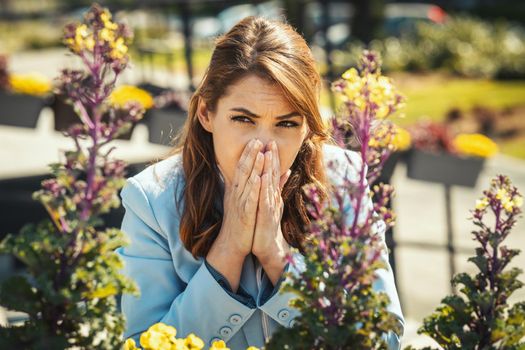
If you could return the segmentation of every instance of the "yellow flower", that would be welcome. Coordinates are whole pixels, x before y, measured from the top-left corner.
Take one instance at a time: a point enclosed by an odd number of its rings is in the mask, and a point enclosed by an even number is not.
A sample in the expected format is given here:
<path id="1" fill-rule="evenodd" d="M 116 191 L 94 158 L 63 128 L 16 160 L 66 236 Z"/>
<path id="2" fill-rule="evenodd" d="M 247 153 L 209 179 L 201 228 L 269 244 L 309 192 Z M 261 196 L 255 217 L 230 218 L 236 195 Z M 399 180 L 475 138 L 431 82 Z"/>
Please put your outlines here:
<path id="1" fill-rule="evenodd" d="M 100 16 L 100 17 L 104 24 L 105 28 L 112 30 L 116 30 L 118 27 L 118 25 L 117 24 L 112 22 L 111 20 L 112 16 L 110 12 L 106 9 L 105 8 L 103 12 Z"/>
<path id="2" fill-rule="evenodd" d="M 137 87 L 129 85 L 124 85 L 117 88 L 111 93 L 109 97 L 109 101 L 111 105 L 117 108 L 124 108 L 126 104 L 131 101 L 134 101 L 138 103 L 145 109 L 149 109 L 154 105 L 154 101 L 152 96 L 146 91 Z"/>
<path id="3" fill-rule="evenodd" d="M 394 87 L 390 78 L 381 75 L 377 73 L 360 76 L 356 68 L 351 68 L 343 73 L 342 77 L 345 81 L 345 85 L 342 94 L 343 101 L 352 101 L 360 111 L 364 111 L 367 106 L 373 104 L 377 106 L 375 113 L 375 117 L 379 119 L 384 119 L 390 114 L 391 110 L 402 108 L 402 102 L 398 101 L 399 94 Z"/>
<path id="4" fill-rule="evenodd" d="M 222 340 L 218 340 L 220 341 L 214 341 L 212 344 L 211 348 L 209 350 L 223 349 L 230 350 L 228 349 L 230 348 L 226 347 L 226 343 Z"/>
<path id="5" fill-rule="evenodd" d="M 406 129 L 396 126 L 395 129 L 396 133 L 393 137 L 392 141 L 393 145 L 396 150 L 403 151 L 409 148 L 410 148 L 412 140 L 410 134 Z"/>
<path id="6" fill-rule="evenodd" d="M 405 150 L 409 148 L 411 144 L 411 137 L 407 130 L 401 128 L 394 124 L 392 124 L 392 129 L 389 128 L 388 124 L 382 123 L 372 135 L 369 141 L 369 146 L 373 148 L 388 148 L 389 146 L 395 150 Z"/>
<path id="7" fill-rule="evenodd" d="M 508 194 L 506 190 L 502 188 L 500 188 L 496 193 L 496 199 L 502 199 L 508 196 Z"/>
<path id="8" fill-rule="evenodd" d="M 75 36 L 79 38 L 85 38 L 88 36 L 89 32 L 86 24 L 79 24 L 81 25 L 77 26 L 75 33 Z"/>
<path id="9" fill-rule="evenodd" d="M 246 349 L 247 350 L 259 350 L 259 348 L 252 346 L 251 346 Z"/>
<path id="10" fill-rule="evenodd" d="M 9 84 L 11 89 L 14 93 L 27 94 L 37 96 L 42 96 L 48 94 L 51 90 L 51 84 L 50 80 L 46 77 L 38 73 L 30 73 L 28 74 L 11 74 L 9 77 Z"/>
<path id="11" fill-rule="evenodd" d="M 151 326 L 148 330 L 148 331 L 152 331 L 156 332 L 163 333 L 170 337 L 175 337 L 177 333 L 176 328 L 165 324 L 160 322 Z"/>
<path id="12" fill-rule="evenodd" d="M 476 204 L 475 208 L 478 210 L 483 210 L 487 207 L 489 203 L 487 198 L 481 198 L 483 199 L 476 200 Z"/>
<path id="13" fill-rule="evenodd" d="M 136 345 L 135 341 L 133 339 L 129 338 L 130 339 L 127 339 L 124 345 L 123 350 L 140 350 L 140 348 L 137 348 Z"/>
<path id="14" fill-rule="evenodd" d="M 95 45 L 95 41 L 92 34 L 89 30 L 86 24 L 79 24 L 75 30 L 75 34 L 74 38 L 70 38 L 65 41 L 66 44 L 73 52 L 78 53 L 83 50 L 87 49 L 88 51 L 92 51 Z"/>
<path id="15" fill-rule="evenodd" d="M 186 337 L 184 344 L 190 349 L 202 349 L 204 346 L 204 342 L 198 337 L 195 334 L 191 333 Z"/>
<path id="16" fill-rule="evenodd" d="M 399 107 L 397 99 L 398 93 L 394 87 L 392 83 L 390 78 L 377 74 L 369 74 L 367 77 L 367 84 L 369 92 L 369 100 L 378 106 L 376 113 L 376 118 L 382 119 L 387 117 L 392 107 Z"/>
<path id="17" fill-rule="evenodd" d="M 523 204 L 523 197 L 522 197 L 518 195 L 517 194 L 513 200 L 514 204 L 514 205 L 516 208 L 520 208 Z"/>
<path id="18" fill-rule="evenodd" d="M 175 328 L 162 323 L 156 323 L 150 327 L 147 331 L 141 334 L 140 339 L 140 343 L 144 350 L 171 350 L 174 341 L 175 343 L 176 330 Z"/>
<path id="19" fill-rule="evenodd" d="M 88 51 L 93 51 L 95 43 L 93 36 L 88 30 L 87 26 L 84 24 L 80 24 L 76 29 L 74 43 L 74 51 L 78 52 L 86 48 Z"/>
<path id="20" fill-rule="evenodd" d="M 453 143 L 456 148 L 460 154 L 472 156 L 483 157 L 483 158 L 490 157 L 494 155 L 498 152 L 498 147 L 496 143 L 489 138 L 481 134 L 459 134 L 454 138 Z"/>
<path id="21" fill-rule="evenodd" d="M 342 78 L 348 81 L 348 82 L 352 82 L 361 79 L 357 70 L 358 69 L 352 68 L 349 69 L 343 73 Z"/>
<path id="22" fill-rule="evenodd" d="M 174 343 L 172 343 L 170 350 L 189 350 L 192 348 L 188 348 L 185 342 L 185 339 L 176 338 L 178 339 L 174 339 Z"/>
<path id="23" fill-rule="evenodd" d="M 115 41 L 115 32 L 107 28 L 103 28 L 98 34 L 100 39 L 107 42 L 112 42 L 114 39 Z"/>
<path id="24" fill-rule="evenodd" d="M 92 292 L 88 294 L 90 298 L 104 298 L 112 295 L 116 295 L 117 294 L 117 290 L 115 286 L 111 284 L 110 285 L 104 286 L 99 288 Z"/>
<path id="25" fill-rule="evenodd" d="M 142 347 L 146 350 L 171 350 L 171 342 L 168 337 L 164 334 L 156 332 L 147 331 L 143 333 L 140 337 L 140 343 Z"/>
<path id="26" fill-rule="evenodd" d="M 502 205 L 505 210 L 505 211 L 509 212 L 509 213 L 513 211 L 514 207 L 514 202 L 510 200 L 510 198 L 509 197 L 505 197 L 502 201 Z"/>
<path id="27" fill-rule="evenodd" d="M 513 208 L 518 208 L 522 206 L 523 204 L 523 199 L 524 198 L 519 195 L 515 195 L 511 200 L 511 198 L 508 192 L 504 189 L 500 188 L 496 193 L 495 197 L 500 200 L 502 206 L 506 212 L 510 213 L 515 209 Z"/>
<path id="28" fill-rule="evenodd" d="M 121 36 L 114 41 L 110 43 L 112 49 L 110 53 L 110 56 L 114 59 L 120 59 L 124 58 L 128 51 L 128 48 L 124 41 L 124 40 Z"/>
<path id="29" fill-rule="evenodd" d="M 88 51 L 92 52 L 94 48 L 95 44 L 95 39 L 94 41 L 93 35 L 89 35 L 84 41 L 84 46 Z"/>

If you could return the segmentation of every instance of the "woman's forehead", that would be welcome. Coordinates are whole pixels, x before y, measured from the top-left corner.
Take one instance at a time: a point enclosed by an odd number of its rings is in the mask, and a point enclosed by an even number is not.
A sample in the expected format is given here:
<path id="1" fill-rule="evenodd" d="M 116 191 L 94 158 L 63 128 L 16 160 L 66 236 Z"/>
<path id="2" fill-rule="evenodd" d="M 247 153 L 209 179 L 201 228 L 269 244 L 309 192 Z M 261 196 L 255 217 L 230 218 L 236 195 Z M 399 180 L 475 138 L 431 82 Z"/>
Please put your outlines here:
<path id="1" fill-rule="evenodd" d="M 281 89 L 278 85 L 270 83 L 257 77 L 248 77 L 229 87 L 228 93 L 221 98 L 223 106 L 227 108 L 239 107 L 239 105 L 252 111 L 255 109 L 264 109 L 264 106 L 273 108 L 292 109 L 285 97 Z"/>

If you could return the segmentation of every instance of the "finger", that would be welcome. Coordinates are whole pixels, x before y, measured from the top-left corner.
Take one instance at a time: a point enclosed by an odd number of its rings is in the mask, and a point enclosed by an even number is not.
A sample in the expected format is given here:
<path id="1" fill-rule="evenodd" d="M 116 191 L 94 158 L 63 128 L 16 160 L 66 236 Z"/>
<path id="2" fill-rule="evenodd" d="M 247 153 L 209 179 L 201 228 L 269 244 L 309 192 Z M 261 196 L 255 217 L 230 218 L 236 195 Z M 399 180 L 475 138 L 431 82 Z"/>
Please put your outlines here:
<path id="1" fill-rule="evenodd" d="M 265 208 L 262 210 L 267 210 L 267 209 L 270 205 L 270 195 L 269 197 L 270 189 L 269 191 L 270 183 L 270 174 L 268 173 L 264 173 L 261 178 L 261 194 L 259 202 L 261 207 L 261 208 Z"/>
<path id="2" fill-rule="evenodd" d="M 255 161 L 256 163 L 257 154 L 262 144 L 259 140 L 255 140 L 250 147 L 250 149 L 246 157 L 243 161 L 240 160 L 237 165 L 236 172 L 236 181 L 234 181 L 233 185 L 236 186 L 239 191 L 239 193 L 243 193 L 247 182 L 251 175 L 253 168 Z"/>
<path id="3" fill-rule="evenodd" d="M 258 161 L 254 164 L 254 168 L 253 170 L 259 177 L 261 176 L 263 172 L 264 162 L 264 153 L 263 153 L 259 151 L 258 150 L 257 157 L 259 157 Z"/>
<path id="4" fill-rule="evenodd" d="M 271 150 L 269 150 L 264 153 L 264 166 L 262 174 L 265 174 L 268 173 L 270 177 L 271 176 L 272 166 L 272 154 Z"/>
<path id="5" fill-rule="evenodd" d="M 280 179 L 279 188 L 281 192 L 284 187 L 284 186 L 288 180 L 291 174 L 291 170 L 289 168 L 286 173 L 281 176 Z"/>
<path id="6" fill-rule="evenodd" d="M 241 201 L 241 202 L 246 213 L 255 220 L 256 213 L 260 196 L 259 195 L 261 184 L 261 179 L 258 175 L 253 175 L 250 179 L 250 191 L 242 195 L 246 196 Z"/>
<path id="7" fill-rule="evenodd" d="M 275 210 L 276 200 L 275 196 L 275 192 L 273 188 L 271 175 L 268 178 L 268 190 L 267 194 L 268 200 L 267 198 L 268 207 L 272 209 L 273 210 Z"/>
<path id="8" fill-rule="evenodd" d="M 280 161 L 278 149 L 277 145 L 275 141 L 272 141 L 273 161 L 273 172 L 272 177 L 273 183 L 273 188 L 275 189 L 279 188 L 280 168 Z"/>
<path id="9" fill-rule="evenodd" d="M 260 176 L 263 168 L 264 162 L 264 156 L 262 152 L 258 152 L 257 154 L 255 163 L 249 178 L 245 187 L 243 191 L 239 196 L 241 203 L 246 203 L 247 201 L 251 201 L 257 204 L 259 195 L 260 187 Z"/>
<path id="10" fill-rule="evenodd" d="M 265 159 L 265 163 L 266 169 L 265 173 L 267 174 L 268 178 L 268 184 L 266 188 L 266 189 L 268 193 L 266 195 L 269 199 L 271 205 L 271 199 L 273 195 L 272 192 L 273 188 L 272 183 L 273 185 L 273 175 L 274 171 L 273 167 L 274 161 L 273 159 L 274 155 L 270 145 L 268 152 L 267 150 L 267 156 Z"/>
<path id="11" fill-rule="evenodd" d="M 240 170 L 238 168 L 239 164 L 244 163 L 246 159 L 251 151 L 254 143 L 254 139 L 251 139 L 246 145 L 242 153 L 240 158 L 237 163 L 237 167 L 234 174 L 233 185 L 237 184 L 238 185 L 240 178 L 240 174 L 238 170 Z"/>

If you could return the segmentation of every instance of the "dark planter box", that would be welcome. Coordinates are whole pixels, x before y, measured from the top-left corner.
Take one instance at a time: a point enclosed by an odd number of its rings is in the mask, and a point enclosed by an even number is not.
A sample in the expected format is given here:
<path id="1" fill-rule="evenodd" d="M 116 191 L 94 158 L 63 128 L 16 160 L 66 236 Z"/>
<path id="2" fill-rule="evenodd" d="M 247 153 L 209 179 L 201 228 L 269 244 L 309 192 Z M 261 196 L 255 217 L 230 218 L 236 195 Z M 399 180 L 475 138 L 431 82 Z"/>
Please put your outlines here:
<path id="1" fill-rule="evenodd" d="M 154 108 L 147 111 L 143 119 L 145 125 L 147 125 L 149 133 L 149 142 L 169 146 L 173 138 L 182 128 L 186 120 L 187 115 L 187 111 L 183 109 L 178 105 L 174 103 L 160 108 Z M 152 96 L 157 97 L 167 93 L 174 93 L 173 89 L 160 86 L 147 82 L 138 83 L 138 87 L 150 93 Z"/>
<path id="2" fill-rule="evenodd" d="M 376 185 L 377 184 L 381 182 L 386 183 L 390 183 L 391 178 L 394 172 L 398 162 L 399 162 L 403 159 L 404 155 L 405 152 L 393 152 L 389 157 L 384 164 L 380 175 L 376 181 Z"/>
<path id="3" fill-rule="evenodd" d="M 53 103 L 52 108 L 54 115 L 54 129 L 57 131 L 64 131 L 68 129 L 72 125 L 76 123 L 80 123 L 80 120 L 74 111 L 71 105 L 67 104 L 62 96 L 56 94 Z"/>
<path id="4" fill-rule="evenodd" d="M 149 142 L 169 146 L 174 136 L 182 129 L 187 117 L 187 111 L 177 106 L 171 106 L 157 109 L 151 109 L 147 111 L 143 119 L 149 130 Z"/>
<path id="5" fill-rule="evenodd" d="M 34 223 L 49 219 L 49 215 L 43 206 L 40 202 L 32 199 L 32 194 L 36 191 L 40 190 L 42 181 L 51 177 L 49 174 L 38 175 L 26 177 L 0 180 L 0 210 L 2 214 L 2 219 L 0 222 L 0 241 L 2 241 L 8 233 L 15 235 L 27 224 Z M 5 254 L 0 254 L 0 282 L 7 277 L 13 274 L 15 270 L 23 269 L 24 265 L 12 256 Z M 120 228 L 124 214 L 124 209 L 122 205 L 118 208 L 112 210 L 108 213 L 101 215 L 103 223 L 98 229 L 102 230 L 106 228 Z M 148 166 L 150 162 L 137 163 L 129 164 L 126 169 L 126 177 L 131 177 L 137 174 Z"/>
<path id="6" fill-rule="evenodd" d="M 0 91 L 0 124 L 19 127 L 31 128 L 35 128 L 41 111 L 48 101 L 45 97 L 41 97 L 23 94 L 13 94 Z"/>
<path id="7" fill-rule="evenodd" d="M 485 159 L 478 157 L 460 157 L 448 154 L 439 154 L 421 151 L 412 149 L 407 155 L 407 177 L 414 179 L 450 185 L 455 185 L 469 187 L 475 187 L 477 179 L 483 167 Z"/>

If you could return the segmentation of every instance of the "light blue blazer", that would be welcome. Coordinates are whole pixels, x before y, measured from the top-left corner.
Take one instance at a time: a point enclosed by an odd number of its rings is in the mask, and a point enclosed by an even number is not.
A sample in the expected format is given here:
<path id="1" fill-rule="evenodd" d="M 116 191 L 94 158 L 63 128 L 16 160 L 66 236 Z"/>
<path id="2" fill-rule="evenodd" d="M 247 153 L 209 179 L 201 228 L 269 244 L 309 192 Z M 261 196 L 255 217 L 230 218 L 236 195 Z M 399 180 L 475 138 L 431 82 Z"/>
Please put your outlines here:
<path id="1" fill-rule="evenodd" d="M 133 279 L 140 289 L 141 296 L 122 295 L 121 308 L 127 320 L 125 338 L 133 337 L 138 345 L 140 334 L 159 321 L 177 328 L 177 337 L 185 337 L 191 332 L 202 338 L 208 348 L 214 340 L 224 340 L 232 350 L 244 350 L 249 346 L 262 347 L 265 342 L 278 327 L 292 327 L 294 319 L 301 313 L 288 305 L 289 300 L 296 296 L 292 293 L 274 293 L 268 298 L 263 298 L 263 292 L 271 282 L 258 262 L 251 253 L 244 261 L 239 286 L 253 297 L 256 305 L 247 305 L 232 297 L 214 276 L 204 262 L 204 258 L 194 259 L 189 251 L 184 248 L 179 236 L 179 217 L 175 200 L 181 194 L 184 187 L 184 177 L 180 155 L 174 155 L 148 167 L 138 174 L 128 179 L 120 194 L 125 212 L 121 228 L 130 240 L 130 245 L 115 250 L 125 263 L 122 273 Z M 340 184 L 344 175 L 356 178 L 361 161 L 359 154 L 326 143 L 323 147 L 325 166 L 333 160 L 337 170 L 326 167 L 328 177 L 334 184 Z M 383 240 L 382 258 L 389 268 L 377 270 L 378 279 L 374 283 L 374 290 L 387 292 L 391 301 L 387 309 L 396 316 L 403 330 L 404 320 L 384 240 L 385 227 L 383 222 L 378 231 Z M 304 257 L 299 253 L 294 253 L 294 260 L 298 267 L 288 264 L 285 271 L 298 275 L 304 268 Z M 400 349 L 400 339 L 403 335 L 391 332 L 383 335 L 389 345 L 389 349 Z M 348 206 L 345 210 L 348 220 L 352 220 L 352 210 Z M 345 153 L 353 161 L 349 166 Z"/>

